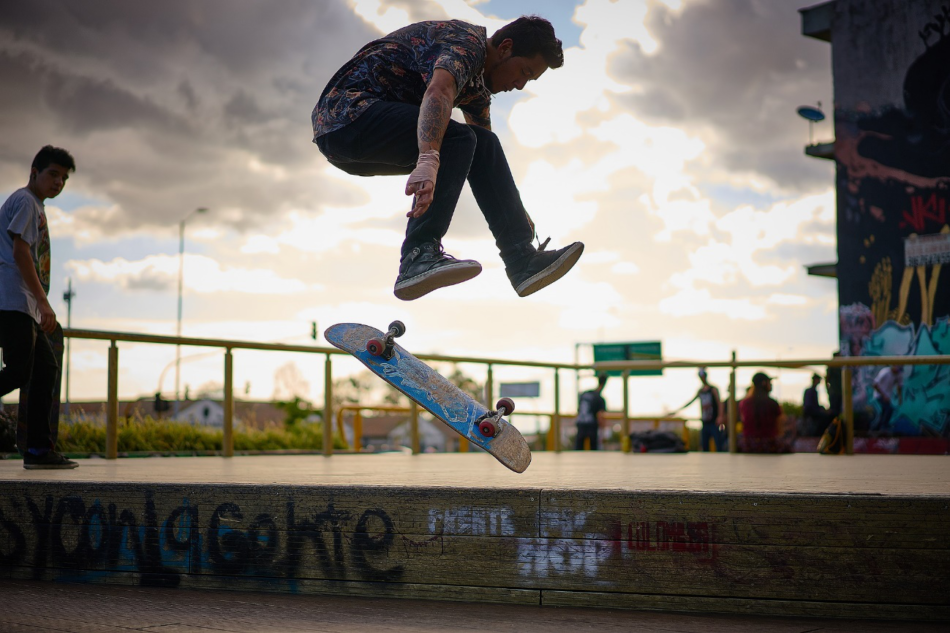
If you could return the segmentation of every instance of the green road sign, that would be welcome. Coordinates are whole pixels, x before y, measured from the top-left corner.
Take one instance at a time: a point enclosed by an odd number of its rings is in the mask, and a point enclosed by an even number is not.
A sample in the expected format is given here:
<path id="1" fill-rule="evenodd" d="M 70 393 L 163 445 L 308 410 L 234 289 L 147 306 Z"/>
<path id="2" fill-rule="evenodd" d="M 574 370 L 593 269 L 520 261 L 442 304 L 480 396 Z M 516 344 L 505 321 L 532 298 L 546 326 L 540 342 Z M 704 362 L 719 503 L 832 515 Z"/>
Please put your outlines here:
<path id="1" fill-rule="evenodd" d="M 594 362 L 634 360 L 662 360 L 662 345 L 660 341 L 599 344 L 593 344 Z M 662 376 L 662 369 L 655 370 L 633 370 L 629 371 L 629 376 Z M 607 375 L 618 376 L 622 375 L 622 371 L 616 370 L 610 370 Z"/>

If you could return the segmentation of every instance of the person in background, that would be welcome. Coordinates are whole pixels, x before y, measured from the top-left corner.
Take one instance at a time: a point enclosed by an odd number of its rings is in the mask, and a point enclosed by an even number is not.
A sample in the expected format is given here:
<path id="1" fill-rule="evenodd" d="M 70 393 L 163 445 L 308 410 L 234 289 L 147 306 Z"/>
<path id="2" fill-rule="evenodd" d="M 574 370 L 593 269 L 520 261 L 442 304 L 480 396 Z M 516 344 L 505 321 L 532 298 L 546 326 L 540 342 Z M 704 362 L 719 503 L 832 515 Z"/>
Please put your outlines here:
<path id="1" fill-rule="evenodd" d="M 589 440 L 589 450 L 599 450 L 599 433 L 606 423 L 605 415 L 607 407 L 602 392 L 609 377 L 605 374 L 601 374 L 598 378 L 598 388 L 587 391 L 580 396 L 578 406 L 578 415 L 576 421 L 576 427 L 577 431 L 575 445 L 575 450 L 585 450 L 585 439 Z"/>
<path id="2" fill-rule="evenodd" d="M 725 445 L 727 437 L 725 425 L 726 406 L 724 407 L 718 389 L 709 383 L 706 368 L 699 368 L 698 375 L 702 384 L 696 394 L 691 400 L 669 415 L 673 415 L 683 410 L 698 399 L 700 401 L 702 426 L 700 443 L 703 451 L 710 451 L 710 440 L 714 444 L 716 453 L 726 451 Z"/>
<path id="3" fill-rule="evenodd" d="M 834 417 L 829 410 L 824 408 L 819 401 L 818 390 L 818 386 L 822 381 L 822 377 L 816 373 L 812 377 L 811 386 L 804 391 L 803 398 L 803 414 L 801 422 L 800 434 L 804 436 L 820 436 Z"/>
<path id="4" fill-rule="evenodd" d="M 872 430 L 876 432 L 885 432 L 889 430 L 894 409 L 893 399 L 896 394 L 899 405 L 902 401 L 903 381 L 903 372 L 901 366 L 895 365 L 881 369 L 873 383 L 874 392 L 881 408 L 880 416 Z"/>
<path id="5" fill-rule="evenodd" d="M 770 396 L 772 388 L 772 378 L 761 372 L 757 372 L 752 379 L 752 387 L 749 395 L 739 403 L 739 412 L 743 426 L 743 432 L 739 442 L 740 450 L 747 453 L 784 453 L 791 452 L 790 446 L 784 438 L 783 432 L 785 415 L 780 404 Z"/>

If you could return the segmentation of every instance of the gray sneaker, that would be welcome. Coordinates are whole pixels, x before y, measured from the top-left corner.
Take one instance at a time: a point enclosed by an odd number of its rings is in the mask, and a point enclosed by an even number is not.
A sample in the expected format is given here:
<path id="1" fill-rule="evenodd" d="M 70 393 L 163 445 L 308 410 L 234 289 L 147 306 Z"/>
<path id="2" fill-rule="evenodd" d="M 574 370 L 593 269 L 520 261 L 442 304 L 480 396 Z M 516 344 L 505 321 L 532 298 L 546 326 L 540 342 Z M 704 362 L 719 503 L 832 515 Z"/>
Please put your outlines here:
<path id="1" fill-rule="evenodd" d="M 552 251 L 544 251 L 544 245 L 532 254 L 527 255 L 516 264 L 506 267 L 507 274 L 512 285 L 520 297 L 526 297 L 553 283 L 565 275 L 579 259 L 584 249 L 584 243 L 576 242 L 566 247 Z"/>
<path id="2" fill-rule="evenodd" d="M 397 298 L 407 301 L 416 299 L 436 289 L 464 282 L 478 275 L 482 269 L 481 265 L 473 260 L 459 260 L 444 252 L 439 242 L 429 242 L 414 248 L 402 259 L 400 266 L 400 271 L 395 284 L 394 293 Z"/>
<path id="3" fill-rule="evenodd" d="M 52 449 L 46 453 L 40 456 L 27 452 L 23 457 L 25 469 L 70 469 L 77 468 L 78 464 Z"/>

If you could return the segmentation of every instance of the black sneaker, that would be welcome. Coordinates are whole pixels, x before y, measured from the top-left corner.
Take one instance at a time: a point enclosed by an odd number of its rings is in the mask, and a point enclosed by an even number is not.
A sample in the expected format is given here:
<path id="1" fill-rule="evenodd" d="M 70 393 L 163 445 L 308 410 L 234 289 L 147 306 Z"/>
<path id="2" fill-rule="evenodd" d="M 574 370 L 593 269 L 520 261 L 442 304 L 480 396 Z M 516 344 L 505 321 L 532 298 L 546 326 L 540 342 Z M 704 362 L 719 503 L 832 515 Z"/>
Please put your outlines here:
<path id="1" fill-rule="evenodd" d="M 576 242 L 564 248 L 552 251 L 544 251 L 545 242 L 541 249 L 521 259 L 519 263 L 505 269 L 512 285 L 520 297 L 526 297 L 553 283 L 565 275 L 579 259 L 584 249 L 584 243 Z"/>
<path id="2" fill-rule="evenodd" d="M 23 456 L 25 469 L 70 469 L 78 467 L 77 463 L 67 458 L 53 449 L 43 455 L 38 456 L 28 452 Z"/>
<path id="3" fill-rule="evenodd" d="M 464 282 L 478 275 L 482 269 L 481 265 L 473 260 L 459 260 L 445 253 L 439 242 L 430 242 L 414 248 L 401 260 L 400 269 L 393 292 L 397 298 L 408 301 L 416 299 L 436 289 Z"/>

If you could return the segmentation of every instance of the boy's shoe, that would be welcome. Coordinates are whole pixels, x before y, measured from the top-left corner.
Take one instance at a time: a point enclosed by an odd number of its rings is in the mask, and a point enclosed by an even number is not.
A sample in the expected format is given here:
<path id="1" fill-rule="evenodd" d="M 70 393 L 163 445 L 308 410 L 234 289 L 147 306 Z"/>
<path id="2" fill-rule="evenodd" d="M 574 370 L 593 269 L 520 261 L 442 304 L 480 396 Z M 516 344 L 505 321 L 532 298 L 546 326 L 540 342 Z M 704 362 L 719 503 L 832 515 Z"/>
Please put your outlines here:
<path id="1" fill-rule="evenodd" d="M 51 450 L 40 456 L 27 452 L 23 457 L 25 469 L 70 469 L 78 467 L 77 463 L 67 458 L 54 450 Z"/>
<path id="2" fill-rule="evenodd" d="M 506 266 L 506 271 L 512 285 L 520 297 L 525 297 L 534 293 L 563 277 L 576 263 L 584 250 L 584 243 L 576 242 L 566 247 L 552 251 L 544 251 L 545 243 L 540 249 L 520 259 L 518 263 L 511 266 Z"/>
<path id="3" fill-rule="evenodd" d="M 482 269 L 481 265 L 473 260 L 459 260 L 444 252 L 439 242 L 428 242 L 412 249 L 401 262 L 400 271 L 395 284 L 394 293 L 397 298 L 408 301 L 416 299 L 436 289 L 464 282 L 478 275 Z"/>

